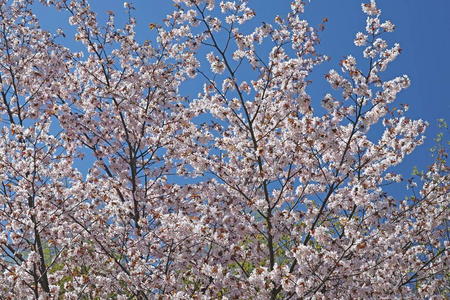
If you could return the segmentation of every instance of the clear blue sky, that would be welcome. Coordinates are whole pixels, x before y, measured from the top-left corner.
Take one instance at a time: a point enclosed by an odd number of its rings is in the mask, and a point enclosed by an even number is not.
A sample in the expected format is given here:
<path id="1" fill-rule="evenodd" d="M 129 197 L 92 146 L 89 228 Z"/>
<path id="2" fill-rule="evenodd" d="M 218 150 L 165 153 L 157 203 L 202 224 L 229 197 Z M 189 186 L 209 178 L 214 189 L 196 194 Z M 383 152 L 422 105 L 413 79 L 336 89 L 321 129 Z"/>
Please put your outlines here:
<path id="1" fill-rule="evenodd" d="M 410 109 L 407 115 L 413 119 L 421 118 L 431 123 L 426 133 L 427 139 L 426 144 L 418 149 L 405 160 L 401 172 L 408 176 L 413 165 L 424 168 L 430 161 L 428 149 L 434 145 L 432 140 L 437 134 L 437 118 L 445 118 L 450 122 L 450 98 L 447 91 L 449 84 L 450 61 L 448 57 L 450 50 L 449 30 L 450 0 L 440 0 L 423 1 L 416 0 L 378 0 L 377 4 L 382 11 L 382 19 L 392 21 L 396 26 L 396 32 L 385 35 L 391 45 L 395 42 L 400 43 L 403 51 L 397 60 L 389 66 L 384 78 L 386 79 L 407 73 L 412 82 L 411 87 L 399 95 L 397 103 L 409 103 Z M 353 40 L 356 32 L 365 30 L 365 16 L 362 12 L 360 0 L 312 0 L 306 7 L 304 17 L 313 25 L 319 24 L 324 17 L 328 18 L 325 31 L 321 33 L 322 43 L 318 51 L 331 57 L 331 61 L 317 68 L 311 78 L 315 81 L 309 90 L 314 102 L 320 103 L 322 96 L 331 90 L 323 76 L 331 68 L 339 69 L 339 62 L 342 57 L 351 54 L 358 57 L 363 49 L 353 46 Z M 154 22 L 161 23 L 161 19 L 174 8 L 171 0 L 134 0 L 133 5 L 137 9 L 134 14 L 138 22 L 138 38 L 143 40 L 151 38 L 153 34 L 147 25 Z M 288 11 L 291 0 L 252 0 L 250 6 L 255 8 L 258 22 L 272 21 L 276 14 L 284 15 Z M 118 21 L 123 20 L 123 0 L 91 0 L 91 6 L 104 21 L 107 9 L 114 11 Z M 46 28 L 64 27 L 65 31 L 69 27 L 63 14 L 45 9 L 39 8 L 36 13 L 41 19 L 42 26 Z M 65 41 L 69 46 L 78 47 L 69 33 Z"/>

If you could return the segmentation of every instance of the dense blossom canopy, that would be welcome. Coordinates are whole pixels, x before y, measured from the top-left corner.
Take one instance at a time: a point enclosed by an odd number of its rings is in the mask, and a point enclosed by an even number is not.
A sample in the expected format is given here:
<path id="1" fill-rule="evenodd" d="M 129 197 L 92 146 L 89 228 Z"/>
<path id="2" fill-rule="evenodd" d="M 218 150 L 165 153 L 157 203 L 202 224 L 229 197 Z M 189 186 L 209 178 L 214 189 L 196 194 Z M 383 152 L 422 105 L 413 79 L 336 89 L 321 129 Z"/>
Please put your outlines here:
<path id="1" fill-rule="evenodd" d="M 321 101 L 312 100 L 305 89 L 312 84 L 308 76 L 315 66 L 329 58 L 316 50 L 324 23 L 314 29 L 302 18 L 305 2 L 293 0 L 288 14 L 255 26 L 252 21 L 256 13 L 251 7 L 252 1 L 174 0 L 174 11 L 160 24 L 149 24 L 158 40 L 137 42 L 132 3 L 124 3 L 127 24 L 116 28 L 115 13 L 108 10 L 108 20 L 101 25 L 87 0 L 10 0 L 0 0 L 0 118 L 0 299 L 435 299 L 445 299 L 449 292 L 449 171 L 444 144 L 438 145 L 435 162 L 427 171 L 417 172 L 419 183 L 408 181 L 407 199 L 397 199 L 385 191 L 385 185 L 403 180 L 391 170 L 423 141 L 426 122 L 406 117 L 407 105 L 394 109 L 397 94 L 411 84 L 406 75 L 385 79 L 382 73 L 402 51 L 398 43 L 390 47 L 383 36 L 395 30 L 393 24 L 380 18 L 381 11 L 373 0 L 361 5 L 368 22 L 356 35 L 354 43 L 364 51 L 360 62 L 350 55 L 324 76 L 331 86 Z M 32 9 L 43 4 L 68 15 L 68 23 L 77 29 L 73 39 L 85 48 L 77 53 L 64 44 L 63 29 L 53 33 L 41 28 Z M 80 162 L 91 166 L 85 175 L 76 169 Z"/>

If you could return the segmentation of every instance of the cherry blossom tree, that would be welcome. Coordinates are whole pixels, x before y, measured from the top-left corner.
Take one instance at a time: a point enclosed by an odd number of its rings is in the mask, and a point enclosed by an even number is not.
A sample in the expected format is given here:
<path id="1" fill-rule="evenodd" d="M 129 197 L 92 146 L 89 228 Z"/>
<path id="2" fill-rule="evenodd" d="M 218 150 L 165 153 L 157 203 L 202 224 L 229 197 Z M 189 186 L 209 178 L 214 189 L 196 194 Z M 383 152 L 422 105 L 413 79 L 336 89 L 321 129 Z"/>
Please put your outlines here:
<path id="1" fill-rule="evenodd" d="M 311 99 L 307 92 L 311 70 L 329 57 L 316 51 L 323 24 L 314 29 L 301 16 L 307 4 L 294 0 L 287 16 L 277 16 L 273 22 L 255 25 L 252 1 L 174 0 L 175 11 L 160 23 L 149 24 L 158 39 L 139 43 L 132 3 L 123 3 L 127 24 L 118 28 L 114 12 L 108 11 L 108 20 L 101 25 L 87 0 L 51 0 L 33 4 L 31 0 L 0 1 L 1 32 L 0 81 L 2 126 L 0 144 L 0 298 L 11 299 L 371 299 L 422 298 L 445 299 L 449 292 L 448 213 L 450 186 L 445 144 L 437 144 L 435 162 L 427 171 L 415 173 L 419 180 L 408 180 L 405 200 L 390 195 L 384 186 L 394 184 L 403 189 L 402 177 L 391 170 L 423 142 L 427 122 L 407 118 L 407 105 L 394 109 L 397 94 L 411 83 L 406 75 L 385 79 L 384 70 L 402 51 L 398 44 L 389 47 L 384 37 L 396 28 L 390 21 L 383 21 L 375 0 L 361 5 L 367 19 L 365 31 L 357 33 L 354 43 L 364 49 L 362 63 L 350 55 L 341 61 L 339 70 L 331 70 L 324 76 L 331 86 L 322 100 Z M 41 28 L 33 11 L 36 5 L 44 5 L 68 16 L 68 23 L 76 29 L 74 39 L 84 49 L 76 53 L 65 42 L 63 29 L 52 33 Z M 90 166 L 86 174 L 77 171 L 81 162 Z"/>

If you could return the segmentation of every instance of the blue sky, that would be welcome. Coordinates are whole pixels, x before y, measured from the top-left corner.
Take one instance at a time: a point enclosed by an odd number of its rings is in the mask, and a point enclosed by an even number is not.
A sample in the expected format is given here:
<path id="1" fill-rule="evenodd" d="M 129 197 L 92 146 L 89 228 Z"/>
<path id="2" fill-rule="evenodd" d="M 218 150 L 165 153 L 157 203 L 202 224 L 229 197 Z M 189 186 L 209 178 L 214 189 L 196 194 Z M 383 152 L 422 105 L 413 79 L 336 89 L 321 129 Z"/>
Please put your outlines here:
<path id="1" fill-rule="evenodd" d="M 410 110 L 406 115 L 413 119 L 423 119 L 429 122 L 430 126 L 426 132 L 427 142 L 406 159 L 400 171 L 408 177 L 414 164 L 422 169 L 431 162 L 428 149 L 434 145 L 433 139 L 438 132 L 437 125 L 437 118 L 445 118 L 450 121 L 450 98 L 447 92 L 450 68 L 450 61 L 447 57 L 450 52 L 449 34 L 450 30 L 449 16 L 450 12 L 450 0 L 421 1 L 417 0 L 378 0 L 377 4 L 382 11 L 382 20 L 391 20 L 396 26 L 395 32 L 384 36 L 391 45 L 395 42 L 400 43 L 403 51 L 397 60 L 389 66 L 384 79 L 389 79 L 406 73 L 410 78 L 412 83 L 410 88 L 402 92 L 397 99 L 397 103 L 410 104 Z M 324 80 L 324 74 L 331 68 L 339 69 L 339 60 L 350 54 L 358 58 L 364 50 L 353 45 L 354 34 L 365 29 L 365 16 L 361 10 L 361 2 L 353 0 L 312 0 L 307 4 L 304 17 L 312 25 L 318 25 L 324 17 L 328 18 L 325 31 L 321 33 L 322 42 L 318 51 L 331 57 L 331 61 L 318 67 L 312 75 L 313 83 L 308 91 L 312 96 L 312 102 L 320 103 L 323 96 L 332 90 Z M 161 24 L 165 15 L 174 9 L 170 0 L 136 0 L 132 2 L 136 9 L 133 13 L 138 22 L 138 39 L 151 39 L 155 34 L 149 30 L 148 24 L 156 22 Z M 277 14 L 284 15 L 288 12 L 291 0 L 251 0 L 249 6 L 255 8 L 257 16 L 256 22 L 272 21 Z M 64 43 L 70 47 L 77 47 L 69 28 L 66 15 L 38 6 L 36 13 L 41 20 L 42 27 L 50 29 L 61 27 L 68 33 Z M 91 6 L 98 14 L 100 20 L 105 20 L 107 10 L 115 11 L 118 22 L 125 20 L 123 1 L 117 0 L 90 0 Z M 196 90 L 191 95 L 197 95 Z"/>

